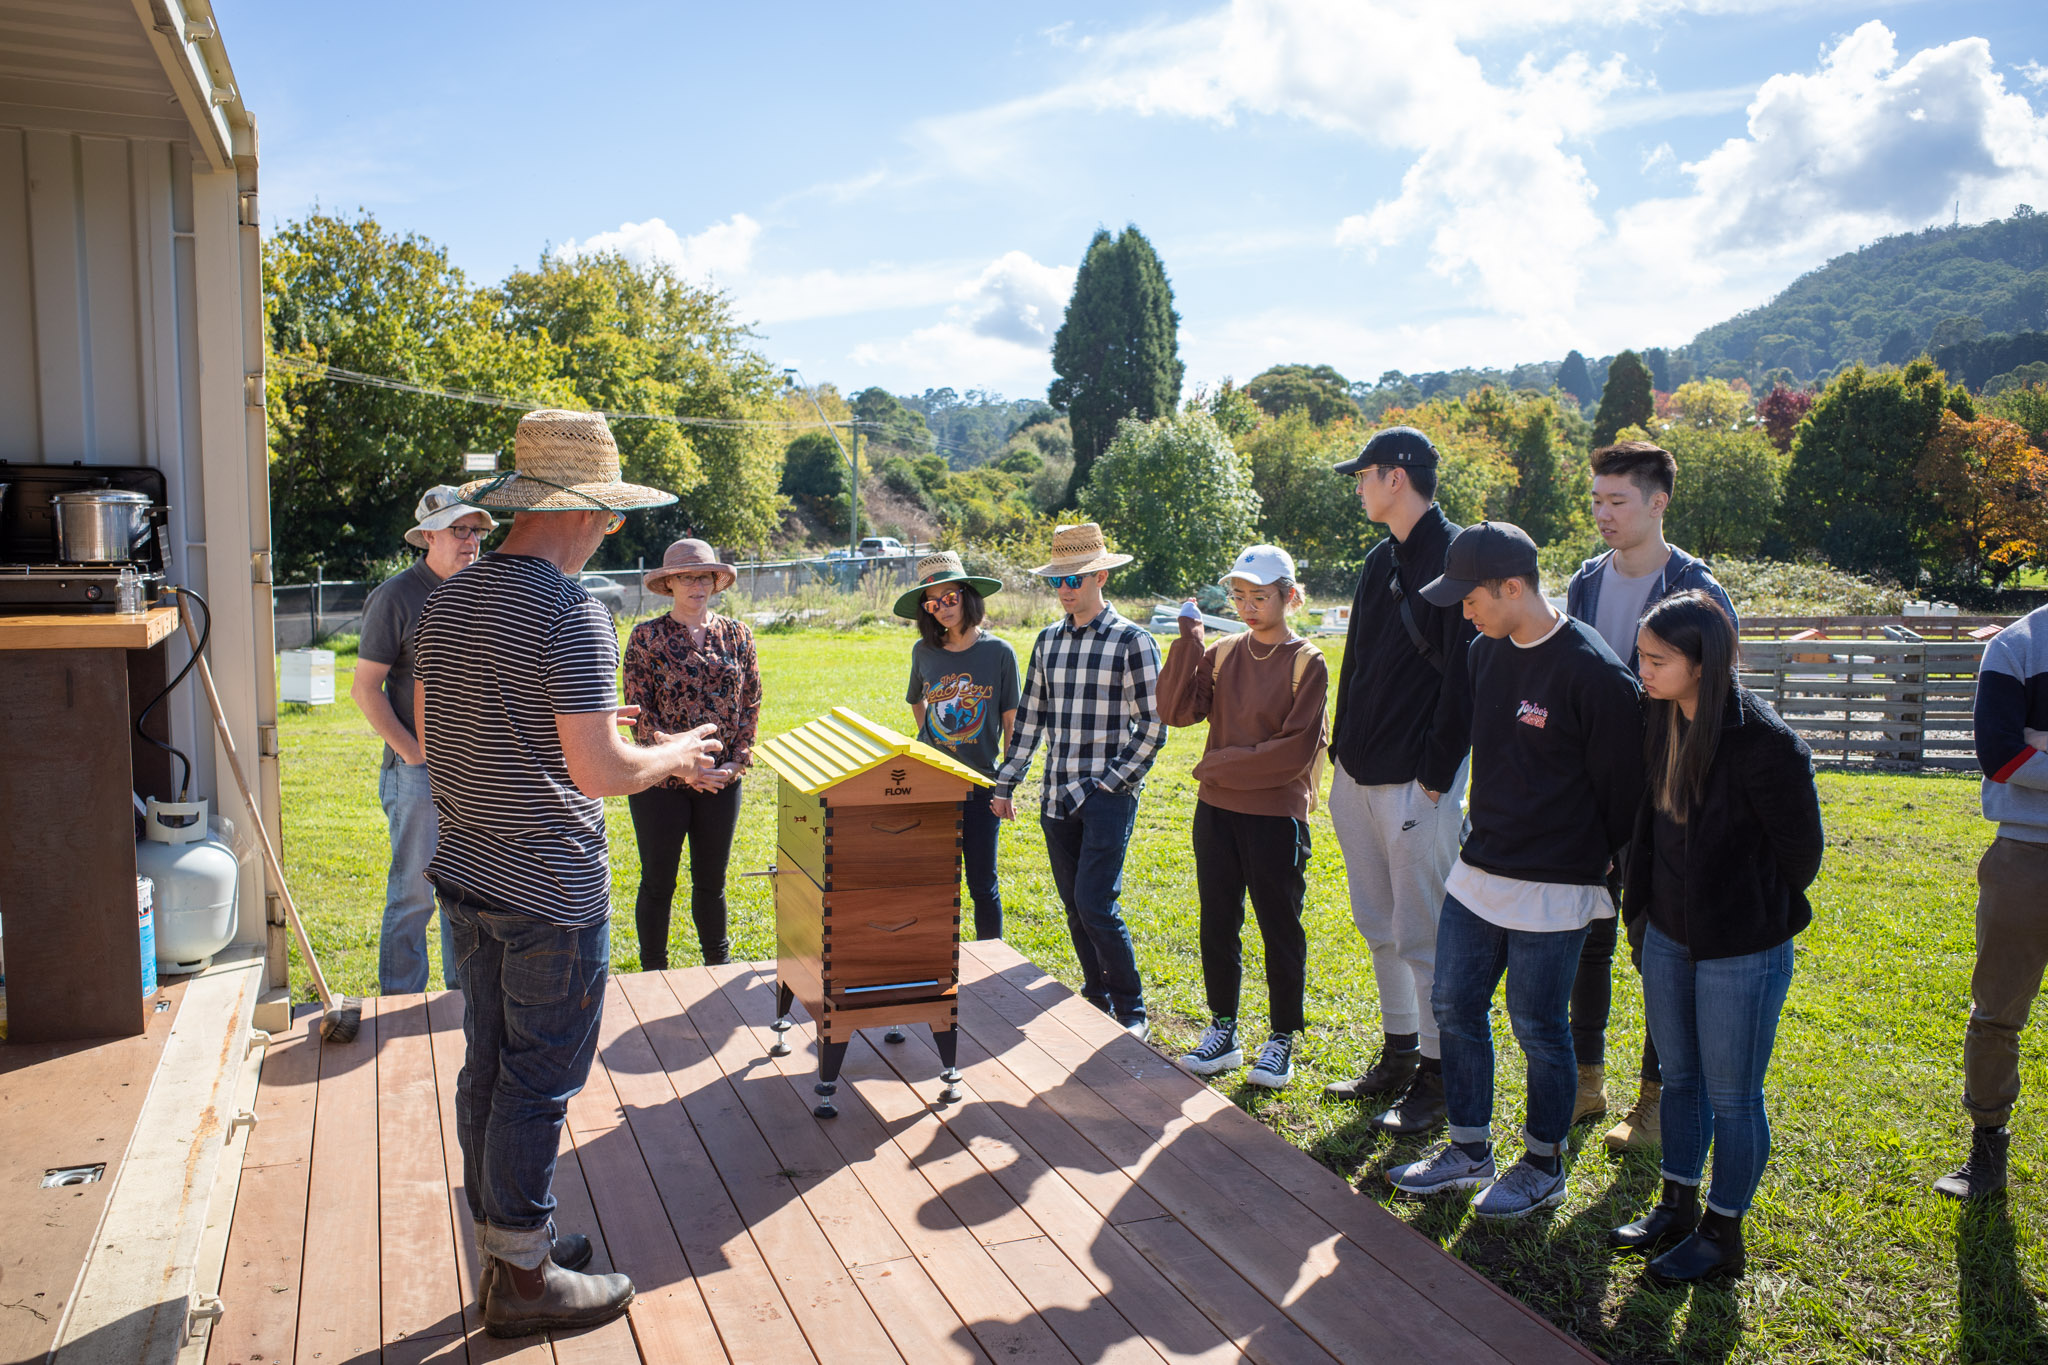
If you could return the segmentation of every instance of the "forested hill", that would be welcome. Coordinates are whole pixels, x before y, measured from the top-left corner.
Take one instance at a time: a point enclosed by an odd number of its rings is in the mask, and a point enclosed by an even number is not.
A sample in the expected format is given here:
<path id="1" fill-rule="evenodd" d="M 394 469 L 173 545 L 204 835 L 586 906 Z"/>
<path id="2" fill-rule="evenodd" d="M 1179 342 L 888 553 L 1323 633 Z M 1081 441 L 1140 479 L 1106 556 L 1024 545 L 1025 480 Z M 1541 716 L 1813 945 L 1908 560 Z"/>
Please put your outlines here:
<path id="1" fill-rule="evenodd" d="M 1993 334 L 2048 331 L 2048 216 L 2022 205 L 2011 218 L 1971 226 L 1941 227 L 1881 239 L 1801 277 L 1770 302 L 1702 331 L 1686 349 L 1696 373 L 1751 377 L 1782 367 L 1804 382 L 1852 362 L 1893 363 Z"/>

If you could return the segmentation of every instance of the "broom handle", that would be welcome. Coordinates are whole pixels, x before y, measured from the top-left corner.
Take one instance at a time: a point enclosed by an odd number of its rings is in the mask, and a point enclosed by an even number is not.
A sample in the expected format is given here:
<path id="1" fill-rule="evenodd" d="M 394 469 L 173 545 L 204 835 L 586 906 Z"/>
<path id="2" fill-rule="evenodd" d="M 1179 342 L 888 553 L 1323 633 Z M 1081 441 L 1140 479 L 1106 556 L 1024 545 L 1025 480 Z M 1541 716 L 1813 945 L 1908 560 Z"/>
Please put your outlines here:
<path id="1" fill-rule="evenodd" d="M 325 1010 L 334 1010 L 334 998 L 308 940 L 282 870 L 279 859 L 263 821 L 260 806 L 245 777 L 206 658 L 199 650 L 198 636 L 182 594 L 177 608 L 181 622 L 194 651 L 199 673 L 215 724 L 217 734 L 227 754 L 230 768 L 258 835 L 266 865 L 286 910 L 288 919 Z"/>

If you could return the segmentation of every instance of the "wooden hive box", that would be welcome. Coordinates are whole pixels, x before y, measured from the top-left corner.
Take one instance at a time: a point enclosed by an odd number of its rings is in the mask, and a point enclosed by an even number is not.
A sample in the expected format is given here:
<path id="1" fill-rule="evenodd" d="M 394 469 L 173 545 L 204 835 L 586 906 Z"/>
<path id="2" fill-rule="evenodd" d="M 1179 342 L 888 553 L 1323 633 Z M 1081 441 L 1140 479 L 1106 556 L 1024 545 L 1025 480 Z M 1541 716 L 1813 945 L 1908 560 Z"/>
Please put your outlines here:
<path id="1" fill-rule="evenodd" d="M 775 892 L 778 950 L 778 1033 L 787 1031 L 792 1000 L 800 1000 L 816 1025 L 820 1047 L 819 1116 L 832 1116 L 836 1079 L 848 1041 L 861 1028 L 887 1026 L 894 1042 L 901 1024 L 924 1023 L 932 1029 L 948 1086 L 944 1098 L 955 1099 L 960 905 L 960 839 L 962 803 L 973 786 L 987 784 L 980 775 L 937 749 L 884 727 L 844 707 L 756 746 L 755 757 L 780 777 Z M 778 1037 L 777 1056 L 789 1050 Z"/>

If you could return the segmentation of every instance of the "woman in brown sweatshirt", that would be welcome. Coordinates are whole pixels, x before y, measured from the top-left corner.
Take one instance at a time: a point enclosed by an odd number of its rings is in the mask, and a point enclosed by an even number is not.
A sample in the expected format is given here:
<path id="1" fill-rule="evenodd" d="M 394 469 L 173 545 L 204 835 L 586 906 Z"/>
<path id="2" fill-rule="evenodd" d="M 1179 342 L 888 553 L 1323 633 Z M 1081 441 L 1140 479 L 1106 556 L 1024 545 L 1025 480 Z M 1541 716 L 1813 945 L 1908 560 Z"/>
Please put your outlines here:
<path id="1" fill-rule="evenodd" d="M 1192 600 L 1182 607 L 1179 638 L 1172 645 L 1158 684 L 1159 713 L 1170 726 L 1210 725 L 1204 754 L 1193 771 L 1200 785 L 1193 829 L 1204 979 L 1213 1020 L 1196 1049 L 1180 1060 L 1193 1073 L 1207 1077 L 1243 1064 L 1237 1021 L 1242 973 L 1241 932 L 1247 891 L 1264 941 L 1271 1032 L 1246 1078 L 1253 1084 L 1277 1090 L 1292 1081 L 1295 1036 L 1304 1028 L 1306 939 L 1301 924 L 1310 841 L 1307 817 L 1315 802 L 1326 736 L 1327 665 L 1319 647 L 1289 630 L 1287 612 L 1302 601 L 1291 556 L 1276 547 L 1256 544 L 1243 551 L 1223 580 L 1248 631 L 1206 645 L 1200 615 Z"/>

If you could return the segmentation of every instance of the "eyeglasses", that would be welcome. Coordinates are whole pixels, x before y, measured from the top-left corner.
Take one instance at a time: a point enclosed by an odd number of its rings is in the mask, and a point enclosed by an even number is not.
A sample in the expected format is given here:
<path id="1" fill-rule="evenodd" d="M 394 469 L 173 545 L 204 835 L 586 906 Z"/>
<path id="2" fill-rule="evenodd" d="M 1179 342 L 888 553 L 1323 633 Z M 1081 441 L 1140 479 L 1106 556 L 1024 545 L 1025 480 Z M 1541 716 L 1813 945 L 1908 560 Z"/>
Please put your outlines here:
<path id="1" fill-rule="evenodd" d="M 1089 575 L 1073 574 L 1049 576 L 1048 581 L 1054 588 L 1078 589 Z"/>
<path id="2" fill-rule="evenodd" d="M 938 597 L 925 599 L 924 604 L 925 610 L 935 613 L 942 608 L 954 607 L 960 604 L 962 600 L 962 594 L 958 589 L 944 593 Z"/>
<path id="3" fill-rule="evenodd" d="M 616 534 L 624 525 L 626 519 L 623 514 L 613 510 L 609 515 L 609 520 L 604 534 L 608 536 Z"/>
<path id="4" fill-rule="evenodd" d="M 459 541 L 479 540 L 490 532 L 494 528 L 471 525 L 456 524 L 442 529 Z"/>
<path id="5" fill-rule="evenodd" d="M 708 572 L 675 573 L 673 580 L 683 585 L 694 586 L 715 586 L 717 579 L 717 574 Z"/>

